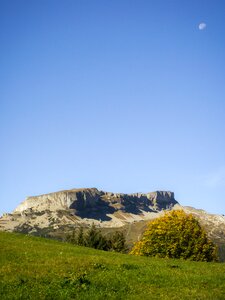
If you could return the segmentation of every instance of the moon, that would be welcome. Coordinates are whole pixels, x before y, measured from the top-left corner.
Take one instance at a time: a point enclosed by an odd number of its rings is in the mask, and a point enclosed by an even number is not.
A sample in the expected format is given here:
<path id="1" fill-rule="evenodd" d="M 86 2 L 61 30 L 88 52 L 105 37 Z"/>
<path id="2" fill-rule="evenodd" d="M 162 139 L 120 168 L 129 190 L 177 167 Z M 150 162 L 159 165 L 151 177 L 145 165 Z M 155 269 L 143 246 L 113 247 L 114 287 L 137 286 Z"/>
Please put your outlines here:
<path id="1" fill-rule="evenodd" d="M 203 22 L 198 25 L 199 30 L 204 30 L 206 27 L 207 26 L 206 23 Z"/>

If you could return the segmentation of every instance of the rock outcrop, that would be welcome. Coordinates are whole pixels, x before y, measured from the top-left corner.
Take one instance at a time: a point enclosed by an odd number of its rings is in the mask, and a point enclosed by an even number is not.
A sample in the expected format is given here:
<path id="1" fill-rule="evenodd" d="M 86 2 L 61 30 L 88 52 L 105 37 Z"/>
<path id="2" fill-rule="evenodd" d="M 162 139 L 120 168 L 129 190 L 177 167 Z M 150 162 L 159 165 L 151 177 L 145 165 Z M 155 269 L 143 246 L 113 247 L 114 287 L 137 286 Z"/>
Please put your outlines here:
<path id="1" fill-rule="evenodd" d="M 155 214 L 163 210 L 170 209 L 178 202 L 174 198 L 174 193 L 166 191 L 158 191 L 145 194 L 141 193 L 129 194 L 115 193 L 100 191 L 95 188 L 86 188 L 82 189 L 75 189 L 62 191 L 33 197 L 29 197 L 24 201 L 14 210 L 12 214 L 7 214 L 0 219 L 0 229 L 5 230 L 13 231 L 13 230 L 29 232 L 46 228 L 47 229 L 51 228 L 55 229 L 64 226 L 71 226 L 79 223 L 86 224 L 94 223 L 100 227 L 119 227 L 125 224 L 141 220 L 147 220 L 155 217 Z"/>
<path id="2" fill-rule="evenodd" d="M 29 197 L 14 210 L 14 213 L 20 213 L 28 210 L 39 211 L 45 211 L 47 210 L 52 211 L 74 209 L 78 211 L 96 209 L 96 207 L 100 208 L 101 206 L 105 207 L 107 206 L 114 207 L 116 211 L 120 209 L 127 210 L 138 210 L 142 209 L 145 211 L 166 209 L 170 208 L 178 202 L 174 198 L 174 193 L 165 191 L 158 191 L 145 194 L 141 193 L 131 194 L 113 193 L 100 191 L 95 188 L 87 188 L 85 189 L 75 189 L 57 192 L 33 197 Z"/>

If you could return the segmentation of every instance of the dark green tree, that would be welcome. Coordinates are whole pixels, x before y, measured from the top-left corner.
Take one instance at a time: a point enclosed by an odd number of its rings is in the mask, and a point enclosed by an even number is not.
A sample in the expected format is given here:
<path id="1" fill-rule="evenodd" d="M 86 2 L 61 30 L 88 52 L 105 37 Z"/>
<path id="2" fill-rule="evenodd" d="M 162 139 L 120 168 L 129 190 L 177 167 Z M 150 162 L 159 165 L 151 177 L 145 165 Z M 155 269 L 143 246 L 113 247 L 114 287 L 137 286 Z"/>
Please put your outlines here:
<path id="1" fill-rule="evenodd" d="M 73 244 L 77 244 L 77 237 L 76 230 L 75 228 L 72 232 L 72 234 L 68 234 L 66 237 L 66 241 Z"/>
<path id="2" fill-rule="evenodd" d="M 125 252 L 127 250 L 126 246 L 126 242 L 125 237 L 123 233 L 124 232 L 115 231 L 117 232 L 113 233 L 110 239 L 110 246 L 113 251 L 120 252 Z"/>
<path id="3" fill-rule="evenodd" d="M 118 252 L 126 252 L 127 248 L 126 247 L 124 234 L 121 232 L 116 232 L 106 237 L 101 232 L 99 228 L 98 230 L 94 224 L 92 224 L 92 225 L 89 230 L 87 230 L 85 234 L 83 226 L 80 226 L 78 230 L 74 230 L 71 235 L 67 236 L 67 241 L 72 243 L 76 245 L 85 246 L 101 250 L 109 251 L 110 250 Z"/>
<path id="4" fill-rule="evenodd" d="M 96 249 L 107 250 L 109 249 L 108 244 L 108 242 L 106 238 L 101 234 L 100 229 L 99 231 L 93 223 L 91 227 L 88 231 L 86 235 L 86 245 L 87 247 L 91 247 Z"/>
<path id="5" fill-rule="evenodd" d="M 84 231 L 82 226 L 80 226 L 79 229 L 77 236 L 76 242 L 77 240 L 77 245 L 83 246 L 87 243 L 86 242 L 84 234 Z"/>

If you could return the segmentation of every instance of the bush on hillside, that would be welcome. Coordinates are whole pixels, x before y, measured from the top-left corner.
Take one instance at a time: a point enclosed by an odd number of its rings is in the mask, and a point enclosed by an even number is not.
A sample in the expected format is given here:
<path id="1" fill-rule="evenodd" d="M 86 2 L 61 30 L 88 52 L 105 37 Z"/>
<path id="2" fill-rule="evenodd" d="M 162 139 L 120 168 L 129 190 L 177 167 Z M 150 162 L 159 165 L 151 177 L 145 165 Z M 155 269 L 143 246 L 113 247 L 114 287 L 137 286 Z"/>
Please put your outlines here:
<path id="1" fill-rule="evenodd" d="M 165 215 L 150 222 L 141 240 L 136 242 L 130 254 L 137 255 L 151 256 L 169 258 L 177 258 L 188 259 L 196 261 L 217 261 L 217 249 L 213 242 L 209 240 L 205 231 L 201 227 L 197 219 L 196 220 L 192 214 L 186 214 L 183 210 L 172 211 L 165 214 Z"/>

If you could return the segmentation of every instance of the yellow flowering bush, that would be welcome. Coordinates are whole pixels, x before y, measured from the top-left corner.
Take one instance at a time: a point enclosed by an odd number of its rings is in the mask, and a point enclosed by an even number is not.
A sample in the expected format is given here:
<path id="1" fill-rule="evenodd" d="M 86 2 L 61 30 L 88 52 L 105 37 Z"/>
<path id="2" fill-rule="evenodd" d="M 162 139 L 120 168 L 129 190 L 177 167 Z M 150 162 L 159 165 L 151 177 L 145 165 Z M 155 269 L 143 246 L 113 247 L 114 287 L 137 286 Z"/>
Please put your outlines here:
<path id="1" fill-rule="evenodd" d="M 149 223 L 147 228 L 141 240 L 135 243 L 133 248 L 129 254 L 160 257 L 171 258 L 177 258 L 188 259 L 196 261 L 217 261 L 217 248 L 209 238 L 204 230 L 200 225 L 197 219 L 192 214 L 187 214 L 182 210 L 175 211 L 171 211 Z"/>

